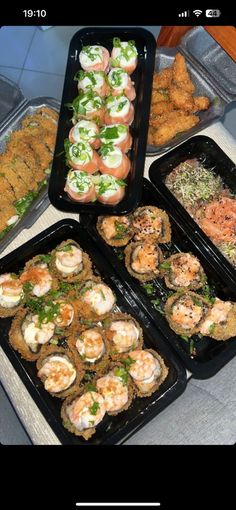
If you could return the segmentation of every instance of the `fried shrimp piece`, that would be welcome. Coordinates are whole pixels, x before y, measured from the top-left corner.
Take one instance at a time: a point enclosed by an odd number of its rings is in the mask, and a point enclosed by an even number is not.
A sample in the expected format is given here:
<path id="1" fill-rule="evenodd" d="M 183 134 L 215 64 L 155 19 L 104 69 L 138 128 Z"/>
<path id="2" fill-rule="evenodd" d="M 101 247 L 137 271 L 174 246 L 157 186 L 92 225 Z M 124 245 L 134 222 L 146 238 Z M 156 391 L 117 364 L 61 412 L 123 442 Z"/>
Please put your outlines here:
<path id="1" fill-rule="evenodd" d="M 157 103 L 161 101 L 161 102 L 166 101 L 170 100 L 169 99 L 168 91 L 164 89 L 160 89 L 162 90 L 153 90 L 152 95 L 152 105 Z"/>
<path id="2" fill-rule="evenodd" d="M 155 131 L 156 129 L 167 121 L 168 121 L 172 120 L 176 122 L 180 116 L 184 114 L 185 113 L 180 110 L 175 110 L 167 112 L 166 112 L 161 115 L 155 116 L 151 118 L 150 119 L 150 125 L 153 129 Z M 155 136 L 155 133 L 152 134 Z"/>
<path id="3" fill-rule="evenodd" d="M 172 67 L 167 68 L 163 69 L 159 72 L 154 74 L 153 83 L 153 89 L 156 90 L 163 89 L 167 89 L 169 86 L 172 80 Z"/>
<path id="4" fill-rule="evenodd" d="M 194 100 L 191 94 L 182 89 L 175 85 L 171 85 L 169 91 L 170 100 L 172 101 L 177 109 L 180 109 L 186 111 L 192 111 L 194 108 Z"/>
<path id="5" fill-rule="evenodd" d="M 210 101 L 208 97 L 202 96 L 195 96 L 197 97 L 193 97 L 194 105 L 193 109 L 190 111 L 193 113 L 198 112 L 196 111 L 206 110 L 208 109 L 210 105 Z"/>
<path id="6" fill-rule="evenodd" d="M 161 101 L 159 102 L 154 104 L 152 108 L 151 116 L 154 117 L 158 115 L 162 115 L 163 114 L 174 110 L 174 104 L 171 102 L 165 101 Z"/>
<path id="7" fill-rule="evenodd" d="M 1 169 L 0 182 L 1 196 L 7 197 L 10 203 L 17 199 L 13 189 L 6 178 L 5 174 L 2 168 Z"/>
<path id="8" fill-rule="evenodd" d="M 173 82 L 185 91 L 191 93 L 189 94 L 193 94 L 195 90 L 195 87 L 193 83 L 190 78 L 187 68 L 186 64 L 185 59 L 180 53 L 177 53 L 177 54 L 174 61 L 173 68 Z"/>
<path id="9" fill-rule="evenodd" d="M 176 114 L 176 118 L 173 117 L 168 120 L 159 126 L 156 130 L 154 134 L 154 141 L 155 145 L 162 145 L 170 140 L 179 133 L 180 133 L 189 129 L 196 125 L 200 120 L 198 116 L 182 113 L 178 112 L 171 112 Z"/>

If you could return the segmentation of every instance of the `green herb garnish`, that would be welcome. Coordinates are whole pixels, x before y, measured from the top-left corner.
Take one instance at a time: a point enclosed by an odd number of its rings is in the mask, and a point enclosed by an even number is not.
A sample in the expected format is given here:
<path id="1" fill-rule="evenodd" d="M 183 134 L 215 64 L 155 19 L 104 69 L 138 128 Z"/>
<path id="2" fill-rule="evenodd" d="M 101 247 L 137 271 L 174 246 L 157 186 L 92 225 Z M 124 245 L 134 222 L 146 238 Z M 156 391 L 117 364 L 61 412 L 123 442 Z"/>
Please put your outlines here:
<path id="1" fill-rule="evenodd" d="M 118 377 L 122 380 L 123 384 L 126 385 L 128 384 L 128 374 L 127 370 L 123 367 L 116 367 L 114 371 L 114 375 Z"/>
<path id="2" fill-rule="evenodd" d="M 171 263 L 169 262 L 165 262 L 161 263 L 159 267 L 162 269 L 170 269 L 171 267 Z"/>
<path id="3" fill-rule="evenodd" d="M 143 287 L 147 294 L 148 295 L 153 295 L 154 293 L 154 289 L 153 284 L 149 283 L 143 283 L 142 286 Z"/>
<path id="4" fill-rule="evenodd" d="M 94 401 L 92 405 L 92 406 L 89 407 L 89 410 L 92 415 L 96 415 L 98 410 L 99 410 L 100 406 L 100 404 L 96 401 Z"/>
<path id="5" fill-rule="evenodd" d="M 123 362 L 125 365 L 128 370 L 132 364 L 135 363 L 135 360 L 134 360 L 129 356 L 123 360 Z"/>

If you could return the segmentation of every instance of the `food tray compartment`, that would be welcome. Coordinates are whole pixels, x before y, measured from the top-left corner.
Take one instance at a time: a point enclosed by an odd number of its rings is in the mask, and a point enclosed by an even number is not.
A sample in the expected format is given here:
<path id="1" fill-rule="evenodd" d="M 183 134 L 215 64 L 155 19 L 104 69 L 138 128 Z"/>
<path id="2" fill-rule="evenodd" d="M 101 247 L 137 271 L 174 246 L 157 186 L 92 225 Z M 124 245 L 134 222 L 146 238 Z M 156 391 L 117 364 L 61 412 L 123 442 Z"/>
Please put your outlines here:
<path id="1" fill-rule="evenodd" d="M 30 100 L 26 100 L 9 116 L 5 120 L 0 126 L 0 152 L 3 151 L 7 140 L 11 133 L 19 129 L 20 129 L 22 120 L 27 116 L 35 113 L 40 108 L 44 106 L 49 107 L 59 113 L 60 102 L 55 99 L 47 97 L 37 97 Z M 42 187 L 37 196 L 33 201 L 30 206 L 24 214 L 10 230 L 1 238 L 1 232 L 0 235 L 0 253 L 4 250 L 21 231 L 26 228 L 30 228 L 37 219 L 50 204 L 48 196 L 48 184 Z"/>
<path id="2" fill-rule="evenodd" d="M 97 232 L 95 218 L 81 215 L 81 222 L 85 224 L 96 243 L 112 264 L 120 278 L 139 299 L 140 306 L 160 330 L 181 358 L 184 364 L 192 373 L 193 377 L 201 379 L 210 377 L 223 367 L 236 353 L 236 338 L 225 341 L 216 341 L 207 337 L 200 337 L 196 335 L 187 341 L 176 334 L 169 326 L 163 314 L 158 311 L 151 300 L 164 300 L 172 293 L 171 289 L 167 289 L 163 280 L 157 279 L 143 284 L 129 274 L 122 259 L 124 247 L 116 248 L 107 245 Z M 170 218 L 172 230 L 172 239 L 171 243 L 160 245 L 166 259 L 170 255 L 179 251 L 190 252 L 197 256 L 205 271 L 210 286 L 220 299 L 236 301 L 236 290 L 231 289 L 227 286 L 223 267 L 217 269 L 207 255 L 202 249 L 197 239 L 193 238 L 191 230 L 181 222 L 181 218 L 176 215 L 175 211 L 149 181 L 144 179 L 143 191 L 141 205 L 153 205 L 166 211 Z M 153 293 L 148 293 L 153 285 Z M 201 293 L 201 289 L 195 292 Z M 196 355 L 193 354 L 196 348 Z"/>
<path id="3" fill-rule="evenodd" d="M 164 183 L 165 179 L 174 168 L 187 159 L 196 158 L 203 162 L 206 168 L 213 168 L 215 173 L 221 177 L 224 182 L 235 195 L 236 191 L 236 169 L 235 164 L 213 140 L 206 136 L 200 135 L 190 139 L 180 146 L 152 163 L 149 172 L 150 179 L 153 183 L 163 195 L 170 208 L 173 211 L 177 211 L 185 225 L 191 229 L 198 242 L 202 245 L 203 249 L 207 255 L 214 259 L 215 263 L 219 265 L 219 268 L 223 267 L 228 276 L 228 281 L 234 289 L 236 282 L 236 271 L 232 265 L 203 231 L 180 203 L 174 196 Z"/>
<path id="4" fill-rule="evenodd" d="M 130 295 L 114 272 L 112 267 L 99 250 L 86 230 L 74 220 L 62 220 L 38 235 L 13 252 L 2 259 L 0 265 L 0 273 L 20 270 L 28 259 L 39 253 L 46 253 L 57 246 L 61 241 L 71 238 L 78 242 L 89 255 L 104 281 L 110 286 L 117 296 L 117 304 L 121 311 L 133 315 L 138 321 L 143 329 L 145 346 L 155 348 L 164 359 L 169 369 L 168 377 L 156 392 L 152 396 L 145 398 L 136 398 L 128 410 L 121 413 L 116 416 L 105 416 L 95 435 L 87 442 L 69 432 L 63 427 L 60 415 L 62 401 L 49 395 L 36 375 L 35 363 L 28 362 L 20 358 L 17 352 L 13 350 L 8 341 L 8 334 L 12 320 L 12 318 L 0 319 L 1 345 L 18 374 L 55 433 L 63 444 L 114 444 L 118 441 L 122 442 L 156 415 L 183 392 L 186 385 L 186 371 L 166 344 L 162 335 L 148 320 L 145 314 L 139 307 L 139 303 L 132 294 Z"/>
<path id="5" fill-rule="evenodd" d="M 55 153 L 49 187 L 49 196 L 53 205 L 60 210 L 75 212 L 84 212 L 92 214 L 121 214 L 129 212 L 139 203 L 141 185 L 145 161 L 145 155 L 149 116 L 153 73 L 156 47 L 156 41 L 151 33 L 143 29 L 134 27 L 130 28 L 120 27 L 104 27 L 102 28 L 86 28 L 79 31 L 74 35 L 70 44 L 59 121 L 59 125 Z M 71 119 L 72 113 L 66 105 L 71 102 L 78 95 L 77 82 L 73 80 L 76 73 L 80 68 L 79 53 L 84 45 L 98 44 L 104 46 L 111 52 L 114 37 L 119 37 L 123 40 L 135 40 L 138 52 L 138 65 L 131 77 L 135 84 L 136 98 L 134 102 L 135 114 L 134 120 L 131 126 L 131 131 L 133 138 L 133 145 L 128 154 L 131 160 L 131 170 L 128 177 L 125 196 L 121 202 L 114 206 L 104 205 L 98 202 L 85 204 L 73 201 L 64 190 L 68 168 L 65 164 L 64 141 L 67 137 L 72 124 Z"/>

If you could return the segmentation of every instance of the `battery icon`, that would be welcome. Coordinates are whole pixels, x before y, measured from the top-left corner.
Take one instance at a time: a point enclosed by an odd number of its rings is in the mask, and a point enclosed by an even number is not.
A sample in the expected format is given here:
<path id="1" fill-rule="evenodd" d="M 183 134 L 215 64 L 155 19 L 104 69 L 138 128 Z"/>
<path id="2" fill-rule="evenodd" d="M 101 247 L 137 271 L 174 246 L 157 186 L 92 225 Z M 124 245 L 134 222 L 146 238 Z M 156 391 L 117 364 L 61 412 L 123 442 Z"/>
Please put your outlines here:
<path id="1" fill-rule="evenodd" d="M 206 13 L 206 17 L 220 17 L 221 13 L 222 12 L 218 9 L 214 9 L 216 10 L 206 10 L 205 15 Z"/>

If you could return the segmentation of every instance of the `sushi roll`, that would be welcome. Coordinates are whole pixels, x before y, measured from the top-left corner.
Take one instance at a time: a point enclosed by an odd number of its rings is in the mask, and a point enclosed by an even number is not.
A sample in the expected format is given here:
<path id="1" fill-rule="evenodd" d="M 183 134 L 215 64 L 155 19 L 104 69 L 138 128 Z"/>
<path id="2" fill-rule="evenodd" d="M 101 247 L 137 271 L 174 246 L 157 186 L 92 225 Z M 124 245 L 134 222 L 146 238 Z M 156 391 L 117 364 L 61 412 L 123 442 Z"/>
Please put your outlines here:
<path id="1" fill-rule="evenodd" d="M 142 348 L 143 340 L 143 333 L 141 328 L 137 321 L 130 315 L 125 313 L 116 313 L 109 318 L 104 321 L 104 324 L 106 335 L 107 340 L 110 346 L 110 352 L 112 357 L 116 357 L 121 354 L 129 352 L 133 350 Z"/>
<path id="2" fill-rule="evenodd" d="M 55 330 L 55 334 L 60 336 L 66 337 L 70 335 L 74 326 L 76 322 L 76 310 L 72 302 L 65 298 L 61 297 L 53 301 L 52 304 L 56 306 L 58 309 L 57 313 L 53 321 L 56 327 Z"/>
<path id="3" fill-rule="evenodd" d="M 36 361 L 39 357 L 43 345 L 49 342 L 53 338 L 55 330 L 55 324 L 52 320 L 46 321 L 46 313 L 43 321 L 39 320 L 42 318 L 42 312 L 40 315 L 32 312 L 26 308 L 22 308 L 17 313 L 12 323 L 9 334 L 9 341 L 13 348 L 20 353 L 21 357 L 28 361 Z"/>
<path id="4" fill-rule="evenodd" d="M 162 265 L 165 272 L 165 276 L 164 277 L 166 286 L 177 291 L 180 290 L 190 290 L 197 289 L 202 287 L 206 281 L 206 276 L 202 267 L 198 259 L 193 255 L 189 253 L 182 253 L 182 252 L 173 255 L 166 259 Z"/>
<path id="5" fill-rule="evenodd" d="M 82 142 L 80 141 L 74 144 L 72 144 L 67 138 L 64 143 L 65 148 L 66 158 L 67 165 L 71 167 L 76 170 L 80 170 L 87 173 L 92 174 L 98 171 L 100 164 L 100 159 L 97 153 L 91 146 L 88 142 Z"/>
<path id="6" fill-rule="evenodd" d="M 228 301 L 223 301 L 217 298 L 212 306 L 200 328 L 200 333 L 206 336 L 208 336 L 216 340 L 220 340 L 224 341 L 236 336 L 236 304 Z"/>
<path id="7" fill-rule="evenodd" d="M 49 345 L 42 348 L 41 354 L 37 361 L 36 367 L 38 371 L 37 375 L 41 380 L 44 386 L 45 390 L 49 392 L 53 396 L 60 398 L 64 398 L 74 392 L 80 383 L 84 375 L 83 369 L 79 359 L 69 349 L 65 349 L 54 345 Z"/>
<path id="8" fill-rule="evenodd" d="M 128 73 L 124 70 L 120 68 L 113 68 L 109 73 L 107 77 L 107 80 L 109 85 L 111 89 L 111 95 L 116 96 L 121 94 L 125 94 L 127 98 L 131 101 L 133 101 L 134 100 L 136 96 L 136 92 L 134 86 Z"/>
<path id="9" fill-rule="evenodd" d="M 71 198 L 76 201 L 84 203 L 92 202 L 96 201 L 96 195 L 95 188 L 92 176 L 86 172 L 83 172 L 78 170 L 74 170 L 70 169 L 68 173 L 64 190 L 69 196 Z"/>
<path id="10" fill-rule="evenodd" d="M 123 198 L 125 194 L 125 188 L 126 184 L 122 179 L 117 179 L 111 175 L 106 174 L 102 174 L 98 179 L 95 185 L 96 197 L 98 201 L 104 204 L 111 205 L 115 205 L 119 203 Z"/>
<path id="11" fill-rule="evenodd" d="M 73 240 L 69 239 L 69 240 L 64 241 L 53 250 L 52 253 L 51 265 L 50 266 L 51 270 L 55 275 L 58 279 L 69 283 L 78 282 L 85 279 L 85 278 L 92 273 L 91 266 L 92 268 L 91 261 L 87 253 L 84 252 L 80 247 L 78 243 Z"/>
<path id="12" fill-rule="evenodd" d="M 127 155 L 123 153 L 119 147 L 116 147 L 111 144 L 107 144 L 102 146 L 99 152 L 100 156 L 100 160 L 99 169 L 102 174 L 106 174 L 111 175 L 119 179 L 126 179 L 130 171 L 131 166 L 131 162 Z"/>
<path id="13" fill-rule="evenodd" d="M 93 327 L 89 327 L 86 329 L 81 330 L 72 335 L 68 340 L 68 344 L 71 350 L 79 355 L 82 363 L 85 370 L 92 371 L 99 373 L 103 373 L 106 368 L 109 359 L 107 342 L 102 328 L 98 326 Z"/>
<path id="14" fill-rule="evenodd" d="M 79 61 L 81 66 L 84 71 L 102 71 L 106 72 L 109 67 L 109 60 L 110 56 L 108 51 L 105 47 L 98 45 L 89 45 L 87 46 L 83 46 L 81 51 L 79 54 Z"/>
<path id="15" fill-rule="evenodd" d="M 125 257 L 125 264 L 127 269 L 132 276 L 142 282 L 150 281 L 158 277 L 162 277 L 163 271 L 161 268 L 161 265 L 163 261 L 163 255 L 160 249 L 157 244 L 153 243 L 145 242 L 132 242 L 124 249 Z"/>
<path id="16" fill-rule="evenodd" d="M 111 125 L 107 125 L 102 127 L 99 137 L 101 142 L 103 145 L 110 144 L 115 145 L 113 146 L 118 147 L 125 153 L 129 151 L 132 145 L 132 137 L 129 131 L 129 126 L 122 124 L 113 124 Z"/>
<path id="17" fill-rule="evenodd" d="M 105 113 L 104 106 L 104 102 L 102 98 L 97 94 L 92 92 L 93 91 L 89 91 L 85 93 L 81 92 L 73 101 L 69 107 L 73 110 L 73 115 L 72 122 L 75 124 L 79 119 L 91 120 L 95 121 L 99 125 L 104 123 L 104 117 Z"/>
<path id="18" fill-rule="evenodd" d="M 89 278 L 82 283 L 80 288 L 78 292 L 78 306 L 79 314 L 84 318 L 93 320 L 98 321 L 107 317 L 113 310 L 116 302 L 116 298 L 112 290 L 105 284 L 101 281 L 99 282 L 92 278 Z"/>
<path id="19" fill-rule="evenodd" d="M 133 220 L 132 224 L 134 229 L 134 241 L 151 240 L 160 243 L 167 243 L 171 241 L 171 228 L 168 216 L 166 212 L 156 207 L 152 206 L 144 206 L 136 209 L 133 214 Z"/>
<path id="20" fill-rule="evenodd" d="M 110 416 L 116 415 L 121 412 L 129 408 L 134 396 L 133 386 L 132 385 L 131 380 L 127 371 L 122 365 L 121 363 L 116 363 L 112 368 L 105 376 L 99 377 L 96 381 L 96 388 L 98 393 L 101 394 L 104 400 L 106 411 Z"/>
<path id="21" fill-rule="evenodd" d="M 39 297 L 45 296 L 47 294 L 52 290 L 56 290 L 58 286 L 58 282 L 56 278 L 54 278 L 50 271 L 50 265 L 51 255 L 37 255 L 27 262 L 23 271 L 20 277 L 20 280 L 23 285 L 23 288 L 26 295 L 29 295 Z"/>
<path id="22" fill-rule="evenodd" d="M 155 392 L 160 386 L 168 376 L 168 368 L 165 363 L 161 356 L 155 351 L 151 349 L 146 349 L 144 350 L 136 350 L 129 353 L 128 357 L 124 357 L 124 362 L 129 374 L 130 375 L 135 386 L 137 395 L 140 397 L 144 397 L 149 396 Z"/>
<path id="23" fill-rule="evenodd" d="M 110 88 L 106 80 L 106 74 L 102 71 L 83 71 L 81 70 L 75 75 L 74 79 L 78 81 L 78 90 L 84 92 L 91 90 L 97 94 L 101 97 L 104 97 L 108 95 L 110 91 Z"/>
<path id="24" fill-rule="evenodd" d="M 0 316 L 1 318 L 14 316 L 15 314 L 20 308 L 22 304 L 24 297 L 23 285 L 19 278 L 13 273 L 7 273 L 0 275 Z"/>
<path id="25" fill-rule="evenodd" d="M 119 123 L 123 124 L 128 125 L 132 124 L 134 117 L 134 108 L 132 104 L 127 97 L 123 94 L 117 96 L 110 95 L 106 100 L 105 107 L 105 113 L 104 120 L 105 124 L 115 124 Z"/>
<path id="26" fill-rule="evenodd" d="M 201 326 L 205 319 L 211 307 L 208 301 L 201 296 L 191 291 L 185 292 L 177 292 L 167 299 L 165 306 L 165 316 L 172 330 L 176 332 L 178 335 L 191 336 L 200 331 Z"/>
<path id="27" fill-rule="evenodd" d="M 89 143 L 93 149 L 97 149 L 100 145 L 100 141 L 98 137 L 99 135 L 99 129 L 96 123 L 92 121 L 82 119 L 74 125 L 71 129 L 69 133 L 69 139 L 72 144 L 77 144 L 75 143 L 82 142 Z"/>
<path id="28" fill-rule="evenodd" d="M 91 391 L 83 392 L 82 388 L 66 399 L 63 403 L 61 410 L 61 416 L 64 427 L 77 436 L 81 436 L 86 440 L 90 439 L 92 435 L 96 433 L 96 428 L 103 419 L 106 412 L 105 403 L 103 398 L 97 391 Z"/>
<path id="29" fill-rule="evenodd" d="M 99 216 L 97 222 L 96 228 L 100 235 L 105 241 L 108 245 L 113 246 L 126 246 L 133 236 L 133 232 L 131 222 L 131 215 L 125 216 Z"/>
<path id="30" fill-rule="evenodd" d="M 122 41 L 117 37 L 113 39 L 113 48 L 111 53 L 110 66 L 115 68 L 118 67 L 124 69 L 130 76 L 136 68 L 138 59 L 138 53 L 137 49 L 133 40 L 127 41 Z"/>

